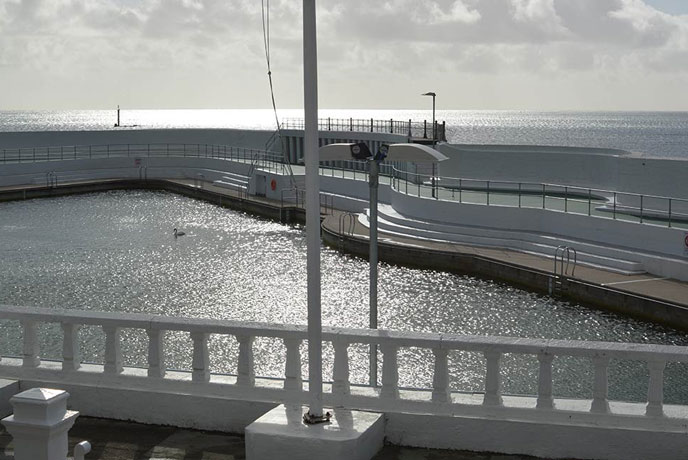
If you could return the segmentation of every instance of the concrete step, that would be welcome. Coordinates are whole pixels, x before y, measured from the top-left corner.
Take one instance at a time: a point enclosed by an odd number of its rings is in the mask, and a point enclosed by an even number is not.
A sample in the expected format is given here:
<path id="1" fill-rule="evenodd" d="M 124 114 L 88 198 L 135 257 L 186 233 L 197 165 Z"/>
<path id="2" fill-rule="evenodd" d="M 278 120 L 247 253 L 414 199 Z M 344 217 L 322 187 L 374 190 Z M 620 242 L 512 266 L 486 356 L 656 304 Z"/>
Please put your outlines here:
<path id="1" fill-rule="evenodd" d="M 565 240 L 522 232 L 456 226 L 401 218 L 398 213 L 390 211 L 391 207 L 382 206 L 378 218 L 378 224 L 380 232 L 433 241 L 458 243 L 483 247 L 496 247 L 510 249 L 553 259 L 557 246 L 564 244 L 572 247 L 577 250 L 579 264 L 600 268 L 627 275 L 646 273 L 642 262 L 633 261 L 622 257 L 596 253 L 589 250 L 591 245 L 571 240 Z M 368 225 L 367 210 L 361 221 L 364 225 Z"/>

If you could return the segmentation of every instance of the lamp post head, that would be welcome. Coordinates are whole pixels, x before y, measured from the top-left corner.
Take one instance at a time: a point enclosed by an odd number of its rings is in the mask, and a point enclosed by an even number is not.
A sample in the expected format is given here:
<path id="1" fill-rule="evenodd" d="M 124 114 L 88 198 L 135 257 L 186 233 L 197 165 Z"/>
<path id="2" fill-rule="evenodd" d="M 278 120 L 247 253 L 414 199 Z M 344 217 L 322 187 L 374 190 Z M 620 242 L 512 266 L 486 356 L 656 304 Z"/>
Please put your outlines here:
<path id="1" fill-rule="evenodd" d="M 423 93 L 422 96 L 430 96 L 435 97 L 436 95 L 436 93 L 434 92 L 426 92 L 428 93 Z"/>

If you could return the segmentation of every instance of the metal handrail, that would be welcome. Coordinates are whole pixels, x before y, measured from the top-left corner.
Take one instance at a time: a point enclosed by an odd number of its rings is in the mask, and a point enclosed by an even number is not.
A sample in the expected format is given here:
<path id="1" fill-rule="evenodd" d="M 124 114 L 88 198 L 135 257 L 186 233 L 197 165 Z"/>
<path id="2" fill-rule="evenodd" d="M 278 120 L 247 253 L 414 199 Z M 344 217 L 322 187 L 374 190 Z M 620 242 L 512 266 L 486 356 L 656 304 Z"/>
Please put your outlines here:
<path id="1" fill-rule="evenodd" d="M 372 132 L 403 135 L 409 137 L 429 139 L 433 132 L 432 123 L 426 120 L 422 121 L 385 119 L 387 120 L 344 118 L 337 118 L 327 117 L 318 120 L 318 128 L 320 131 L 357 132 Z M 282 126 L 283 129 L 305 129 L 304 119 L 295 118 L 283 119 Z M 436 136 L 435 140 L 442 141 L 446 141 L 446 123 L 436 121 L 434 131 Z"/>

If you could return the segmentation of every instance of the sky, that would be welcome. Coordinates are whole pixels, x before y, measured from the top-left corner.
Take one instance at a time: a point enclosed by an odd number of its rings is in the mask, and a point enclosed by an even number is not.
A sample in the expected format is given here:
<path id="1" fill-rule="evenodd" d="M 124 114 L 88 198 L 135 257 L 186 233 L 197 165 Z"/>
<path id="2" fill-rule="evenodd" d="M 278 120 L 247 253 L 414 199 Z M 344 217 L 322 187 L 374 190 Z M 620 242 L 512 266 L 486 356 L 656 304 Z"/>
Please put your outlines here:
<path id="1" fill-rule="evenodd" d="M 412 109 L 428 107 L 428 100 L 419 94 L 434 90 L 439 109 L 498 110 L 688 110 L 688 0 L 317 0 L 320 108 Z M 261 0 L 0 0 L 0 109 L 105 109 L 120 106 L 130 108 L 270 108 L 270 97 L 263 40 Z M 271 0 L 270 5 L 270 54 L 276 101 L 280 108 L 301 108 L 303 103 L 301 0 Z"/>

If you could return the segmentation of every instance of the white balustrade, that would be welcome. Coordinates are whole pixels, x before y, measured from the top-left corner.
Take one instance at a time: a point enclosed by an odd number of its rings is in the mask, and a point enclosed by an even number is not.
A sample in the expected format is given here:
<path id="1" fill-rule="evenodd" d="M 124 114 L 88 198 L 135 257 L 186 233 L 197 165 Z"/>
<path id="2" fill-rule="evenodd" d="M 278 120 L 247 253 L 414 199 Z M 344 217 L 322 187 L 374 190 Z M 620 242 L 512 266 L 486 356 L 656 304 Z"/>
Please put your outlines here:
<path id="1" fill-rule="evenodd" d="M 552 383 L 552 369 L 553 355 L 546 353 L 540 353 L 538 356 L 539 365 L 538 388 L 538 398 L 536 407 L 539 409 L 551 409 L 554 407 L 554 403 Z"/>
<path id="2" fill-rule="evenodd" d="M 253 345 L 254 337 L 250 336 L 239 335 L 236 337 L 239 344 L 239 353 L 237 369 L 237 385 L 244 386 L 254 386 L 255 382 L 253 351 Z"/>
<path id="3" fill-rule="evenodd" d="M 118 374 L 123 371 L 123 367 L 120 338 L 121 328 L 111 325 L 107 325 L 103 327 L 105 335 L 105 358 L 104 369 L 105 373 Z"/>
<path id="4" fill-rule="evenodd" d="M 0 369 L 19 379 L 36 371 L 59 373 L 55 378 L 79 383 L 88 378 L 97 378 L 97 382 L 107 382 L 107 376 L 117 376 L 116 386 L 124 379 L 150 379 L 151 385 L 178 387 L 183 382 L 189 385 L 209 382 L 211 378 L 208 343 L 211 334 L 236 337 L 239 347 L 239 356 L 234 364 L 237 376 L 235 384 L 217 383 L 241 388 L 243 396 L 248 391 L 262 396 L 257 399 L 274 398 L 275 403 L 303 399 L 300 346 L 308 337 L 304 326 L 275 325 L 204 319 L 174 318 L 151 315 L 88 312 L 0 306 L 0 319 L 17 320 L 22 327 L 23 345 L 20 360 L 2 359 Z M 554 358 L 567 356 L 588 359 L 594 372 L 592 396 L 588 412 L 593 416 L 615 416 L 610 409 L 608 372 L 610 360 L 627 360 L 645 363 L 649 371 L 648 393 L 645 414 L 631 417 L 665 417 L 664 396 L 664 370 L 668 362 L 688 363 L 688 348 L 672 346 L 467 336 L 444 334 L 399 332 L 395 331 L 323 328 L 323 340 L 333 345 L 334 356 L 331 393 L 325 393 L 326 403 L 339 407 L 373 410 L 386 410 L 391 406 L 431 413 L 446 413 L 447 405 L 467 404 L 458 394 L 453 401 L 450 385 L 449 353 L 453 350 L 484 355 L 485 361 L 483 408 L 473 404 L 473 410 L 526 410 L 503 400 L 501 385 L 501 361 L 504 354 L 531 356 L 538 359 L 536 414 L 557 413 L 556 396 L 553 386 L 553 368 L 560 362 Z M 400 396 L 398 361 L 399 348 L 412 348 L 432 350 L 434 361 L 432 387 L 425 390 L 427 397 L 413 400 Z M 363 346 L 378 345 L 382 353 L 382 385 L 380 392 L 353 390 L 350 380 L 349 348 L 354 344 Z M 257 337 L 283 340 L 286 361 L 282 387 L 258 381 L 254 364 L 254 342 Z M 165 351 L 166 331 L 188 332 L 194 345 L 190 379 L 179 380 L 179 372 L 166 373 Z M 147 375 L 136 372 L 124 372 L 120 333 L 123 328 L 144 330 L 149 338 Z M 100 375 L 90 363 L 87 372 L 81 358 L 79 330 L 84 325 L 102 327 L 105 334 L 105 354 Z M 63 333 L 61 370 L 39 359 L 38 324 L 60 323 Z"/>
<path id="5" fill-rule="evenodd" d="M 166 375 L 164 348 L 164 341 L 165 331 L 154 329 L 147 329 L 147 333 L 149 341 L 148 354 L 148 377 L 162 378 Z"/>
<path id="6" fill-rule="evenodd" d="M 484 353 L 486 361 L 485 391 L 483 404 L 487 406 L 500 406 L 504 403 L 501 394 L 501 383 L 500 368 L 502 353 L 498 351 L 489 350 Z"/>
<path id="7" fill-rule="evenodd" d="M 609 413 L 608 390 L 608 376 L 609 358 L 603 355 L 598 355 L 593 358 L 594 373 L 593 400 L 591 404 L 591 412 L 602 413 Z"/>
<path id="8" fill-rule="evenodd" d="M 448 349 L 433 348 L 433 352 L 435 360 L 433 382 L 432 402 L 443 403 L 451 402 L 451 395 L 449 387 L 448 354 Z"/>
<path id="9" fill-rule="evenodd" d="M 334 353 L 333 374 L 333 393 L 335 397 L 335 404 L 342 407 L 344 398 L 350 394 L 349 370 L 348 343 L 342 340 L 336 339 L 333 342 Z"/>
<path id="10" fill-rule="evenodd" d="M 301 340 L 292 338 L 285 338 L 284 341 L 286 352 L 285 380 L 284 385 L 284 390 L 292 390 L 301 391 L 302 389 L 301 362 L 300 351 Z"/>
<path id="11" fill-rule="evenodd" d="M 37 334 L 37 325 L 35 321 L 25 319 L 20 321 L 23 332 L 23 367 L 36 367 L 40 365 L 39 350 L 39 344 Z"/>
<path id="12" fill-rule="evenodd" d="M 383 356 L 382 387 L 380 395 L 382 398 L 389 399 L 398 399 L 399 395 L 398 382 L 398 376 L 397 355 L 398 347 L 387 341 L 382 344 L 381 349 Z"/>
<path id="13" fill-rule="evenodd" d="M 195 382 L 209 382 L 210 378 L 208 342 L 208 334 L 201 332 L 193 332 L 190 334 L 193 344 L 192 373 L 192 380 Z"/>
<path id="14" fill-rule="evenodd" d="M 80 326 L 72 323 L 62 323 L 63 337 L 63 352 L 62 367 L 63 371 L 75 371 L 79 369 L 81 365 L 80 347 L 79 340 L 79 332 Z"/>

